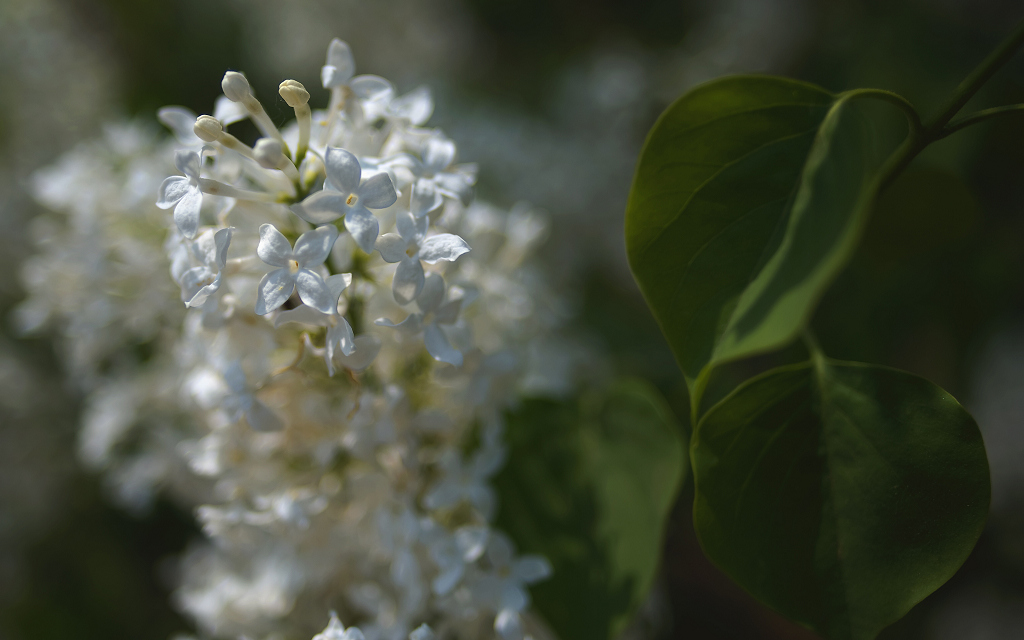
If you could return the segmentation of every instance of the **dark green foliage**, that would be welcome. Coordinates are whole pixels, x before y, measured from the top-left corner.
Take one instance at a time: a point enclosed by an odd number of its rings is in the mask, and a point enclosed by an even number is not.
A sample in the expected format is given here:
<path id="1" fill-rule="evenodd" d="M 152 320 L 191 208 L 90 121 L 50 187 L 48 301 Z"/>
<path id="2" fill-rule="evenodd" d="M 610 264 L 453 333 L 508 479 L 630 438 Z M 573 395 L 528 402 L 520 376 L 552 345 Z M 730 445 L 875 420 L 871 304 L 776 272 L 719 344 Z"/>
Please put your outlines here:
<path id="1" fill-rule="evenodd" d="M 988 466 L 981 435 L 973 419 L 951 396 L 927 380 L 895 369 L 818 359 L 811 363 L 777 369 L 747 382 L 706 414 L 691 445 L 695 480 L 694 524 L 705 551 L 723 570 L 762 601 L 788 617 L 836 640 L 869 640 L 950 578 L 969 555 L 984 527 L 990 496 Z"/>
<path id="2" fill-rule="evenodd" d="M 494 479 L 500 498 L 499 527 L 510 534 L 523 552 L 543 553 L 552 563 L 554 576 L 532 588 L 535 606 L 562 640 L 612 640 L 624 629 L 647 593 L 658 570 L 664 524 L 687 466 L 682 435 L 663 399 L 646 383 L 632 381 L 617 384 L 605 393 L 585 398 L 579 403 L 537 399 L 525 402 L 508 420 L 509 465 Z"/>

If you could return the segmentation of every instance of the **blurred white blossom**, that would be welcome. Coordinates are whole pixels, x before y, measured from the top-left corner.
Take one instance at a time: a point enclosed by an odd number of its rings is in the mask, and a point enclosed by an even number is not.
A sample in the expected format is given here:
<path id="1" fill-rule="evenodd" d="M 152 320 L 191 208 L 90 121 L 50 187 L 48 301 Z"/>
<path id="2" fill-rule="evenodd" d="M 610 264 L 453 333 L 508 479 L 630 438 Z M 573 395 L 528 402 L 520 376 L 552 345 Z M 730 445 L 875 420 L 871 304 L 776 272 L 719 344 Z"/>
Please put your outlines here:
<path id="1" fill-rule="evenodd" d="M 574 388 L 577 370 L 599 358 L 571 335 L 569 306 L 533 256 L 547 233 L 547 219 L 523 206 L 508 212 L 471 201 L 476 166 L 455 164 L 456 143 L 427 125 L 434 103 L 425 87 L 400 95 L 385 78 L 357 74 L 348 45 L 334 40 L 321 75 L 329 100 L 325 111 L 307 107 L 310 91 L 292 79 L 280 86 L 297 119 L 281 129 L 269 120 L 242 74 L 229 71 L 215 116 L 197 116 L 179 106 L 161 109 L 160 120 L 174 132 L 174 146 L 137 127 L 111 129 L 106 139 L 83 146 L 36 178 L 36 197 L 53 211 L 38 225 L 36 254 L 22 270 L 29 297 L 17 311 L 24 332 L 53 326 L 66 346 L 71 372 L 88 395 L 79 453 L 88 464 L 103 469 L 121 502 L 141 508 L 163 489 L 194 511 L 209 542 L 188 552 L 176 600 L 206 636 L 293 637 L 322 624 L 325 604 L 360 626 L 345 628 L 334 613 L 319 640 L 432 640 L 427 621 L 458 637 L 523 640 L 530 599 L 526 588 L 552 572 L 545 558 L 519 555 L 493 523 L 498 505 L 490 480 L 506 461 L 503 412 L 524 393 L 567 393 Z M 251 147 L 226 131 L 241 116 L 252 119 L 264 136 Z"/>

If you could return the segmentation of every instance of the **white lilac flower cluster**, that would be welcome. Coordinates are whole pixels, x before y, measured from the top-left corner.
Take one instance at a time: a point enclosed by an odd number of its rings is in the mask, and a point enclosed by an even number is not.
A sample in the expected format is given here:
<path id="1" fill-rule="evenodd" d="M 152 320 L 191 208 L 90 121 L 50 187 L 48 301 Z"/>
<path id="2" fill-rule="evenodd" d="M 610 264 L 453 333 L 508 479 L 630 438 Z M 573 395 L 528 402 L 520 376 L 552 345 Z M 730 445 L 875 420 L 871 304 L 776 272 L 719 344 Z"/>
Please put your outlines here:
<path id="1" fill-rule="evenodd" d="M 360 628 L 344 630 L 335 617 L 319 639 L 430 640 L 434 631 L 442 637 L 521 639 L 548 633 L 530 612 L 527 586 L 550 576 L 545 558 L 518 555 L 510 539 L 493 526 L 498 501 L 489 480 L 506 462 L 503 414 L 524 393 L 571 391 L 573 371 L 592 355 L 565 336 L 571 313 L 532 256 L 547 232 L 546 218 L 521 206 L 507 212 L 473 201 L 475 166 L 457 163 L 455 144 L 427 123 L 434 105 L 426 88 L 402 95 L 384 78 L 356 74 L 348 45 L 334 40 L 321 76 L 331 98 L 326 111 L 313 111 L 305 87 L 291 79 L 281 83 L 280 94 L 296 119 L 279 130 L 240 73 L 227 72 L 213 117 L 170 106 L 158 114 L 178 139 L 174 153 L 153 141 L 118 151 L 116 138 L 78 151 L 37 180 L 41 200 L 67 218 L 39 232 L 39 254 L 26 266 L 24 280 L 30 296 L 19 312 L 27 329 L 51 319 L 79 355 L 74 371 L 90 371 L 81 449 L 87 461 L 106 468 L 122 499 L 141 506 L 161 489 L 193 508 L 209 541 L 185 554 L 176 599 L 206 637 L 284 638 L 313 632 L 331 608 Z M 242 118 L 249 118 L 263 136 L 250 146 L 226 131 Z M 158 191 L 157 208 L 136 198 L 136 183 Z M 168 266 L 181 294 L 166 291 Z M 163 179 L 170 155 L 179 174 Z"/>

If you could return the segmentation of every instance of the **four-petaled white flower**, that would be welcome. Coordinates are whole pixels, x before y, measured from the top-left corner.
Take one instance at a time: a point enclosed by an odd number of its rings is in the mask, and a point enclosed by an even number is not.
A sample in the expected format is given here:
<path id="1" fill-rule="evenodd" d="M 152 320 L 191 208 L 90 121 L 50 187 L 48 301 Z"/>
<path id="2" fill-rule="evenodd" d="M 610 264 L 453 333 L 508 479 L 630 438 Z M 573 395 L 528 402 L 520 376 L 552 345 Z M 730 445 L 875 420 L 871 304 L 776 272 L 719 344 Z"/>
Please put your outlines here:
<path id="1" fill-rule="evenodd" d="M 552 574 L 551 564 L 543 557 L 538 555 L 526 555 L 516 558 L 512 542 L 503 533 L 495 532 L 490 539 L 487 550 L 487 559 L 495 571 L 479 577 L 472 586 L 474 594 L 478 600 L 494 608 L 498 612 L 493 626 L 503 640 L 524 640 L 523 627 L 520 613 L 529 603 L 529 595 L 525 587 L 547 578 Z"/>
<path id="2" fill-rule="evenodd" d="M 349 102 L 347 106 L 361 112 L 358 117 L 360 121 L 373 120 L 381 116 L 388 116 L 407 120 L 414 125 L 422 125 L 428 120 L 433 110 L 433 100 L 427 87 L 420 87 L 396 99 L 394 86 L 384 78 L 373 75 L 363 75 L 355 76 L 355 62 L 348 44 L 335 37 L 329 46 L 325 65 L 321 69 L 321 80 L 324 88 L 333 90 L 346 88 L 357 98 L 361 104 Z"/>
<path id="3" fill-rule="evenodd" d="M 407 212 L 403 212 L 396 215 L 396 228 L 398 232 L 385 234 L 378 239 L 376 246 L 385 262 L 399 263 L 394 275 L 392 288 L 395 299 L 401 305 L 409 304 L 419 296 L 424 287 L 425 275 L 421 261 L 431 265 L 441 261 L 454 261 L 462 255 L 470 251 L 469 245 L 460 236 L 446 233 L 425 237 L 429 220 L 425 217 L 417 219 Z"/>
<path id="4" fill-rule="evenodd" d="M 327 178 L 324 189 L 308 197 L 301 203 L 292 206 L 292 211 L 301 218 L 315 225 L 325 225 L 343 216 L 345 226 L 362 249 L 367 253 L 372 253 L 379 231 L 378 221 L 368 209 L 384 209 L 395 203 L 397 196 L 393 183 L 387 173 L 377 173 L 362 181 L 359 161 L 352 153 L 340 148 L 329 147 L 325 156 L 325 166 Z"/>
<path id="5" fill-rule="evenodd" d="M 429 354 L 437 360 L 461 367 L 463 360 L 462 353 L 453 347 L 440 325 L 452 325 L 457 321 L 462 301 L 461 297 L 445 301 L 446 288 L 443 278 L 434 272 L 425 277 L 422 290 L 416 301 L 422 312 L 411 314 L 403 321 L 397 324 L 386 318 L 375 319 L 375 324 L 396 329 L 412 334 L 424 332 L 424 344 Z"/>
<path id="6" fill-rule="evenodd" d="M 202 197 L 200 172 L 201 166 L 200 155 L 194 151 L 186 150 L 178 150 L 175 155 L 175 165 L 185 176 L 171 176 L 165 179 L 159 188 L 157 206 L 163 209 L 174 207 L 174 220 L 181 234 L 190 240 L 195 237 L 198 230 Z"/>
<path id="7" fill-rule="evenodd" d="M 267 273 L 259 284 L 255 313 L 265 315 L 283 305 L 296 289 L 302 302 L 322 313 L 331 314 L 335 313 L 338 296 L 332 297 L 331 291 L 321 275 L 312 269 L 323 264 L 329 254 L 338 234 L 337 229 L 333 225 L 324 226 L 302 234 L 295 243 L 294 250 L 286 238 L 272 224 L 263 224 L 260 228 L 260 240 L 256 250 L 259 258 L 268 264 L 279 268 Z"/>
<path id="8" fill-rule="evenodd" d="M 379 351 L 381 345 L 380 340 L 372 336 L 354 336 L 351 326 L 336 307 L 334 314 L 326 314 L 304 305 L 295 309 L 284 311 L 275 318 L 275 328 L 287 323 L 295 323 L 316 326 L 327 327 L 326 344 L 323 353 L 330 377 L 335 374 L 335 363 L 339 362 L 347 368 L 358 371 L 369 366 Z M 328 277 L 325 281 L 333 301 L 337 301 L 343 291 L 351 284 L 352 274 L 336 274 Z"/>
<path id="9" fill-rule="evenodd" d="M 202 307 L 210 297 L 220 289 L 222 279 L 226 266 L 228 248 L 233 230 L 232 226 L 214 232 L 209 230 L 200 235 L 191 245 L 192 254 L 203 264 L 190 269 L 183 274 L 180 281 L 182 292 L 182 298 L 187 307 Z"/>
<path id="10" fill-rule="evenodd" d="M 443 197 L 449 197 L 467 204 L 472 196 L 472 186 L 475 181 L 475 165 L 452 166 L 456 153 L 455 143 L 440 135 L 433 135 L 426 141 L 421 160 L 413 170 L 419 176 L 413 186 L 410 203 L 411 212 L 418 217 L 424 216 L 438 209 L 443 202 Z"/>

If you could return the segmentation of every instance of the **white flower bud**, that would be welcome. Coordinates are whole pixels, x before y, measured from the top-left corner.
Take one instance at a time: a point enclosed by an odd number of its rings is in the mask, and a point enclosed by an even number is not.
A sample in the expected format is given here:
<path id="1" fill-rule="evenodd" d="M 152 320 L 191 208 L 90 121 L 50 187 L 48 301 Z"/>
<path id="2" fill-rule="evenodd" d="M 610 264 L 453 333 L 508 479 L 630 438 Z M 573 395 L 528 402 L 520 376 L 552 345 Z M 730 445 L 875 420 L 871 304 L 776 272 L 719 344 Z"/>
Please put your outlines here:
<path id="1" fill-rule="evenodd" d="M 214 142 L 220 139 L 223 133 L 223 125 L 215 118 L 208 115 L 202 115 L 197 118 L 193 128 L 195 135 L 205 142 Z"/>
<path id="2" fill-rule="evenodd" d="M 234 102 L 242 102 L 251 95 L 251 90 L 248 82 L 244 75 L 237 72 L 229 71 L 225 73 L 222 82 L 222 89 L 225 96 L 230 100 Z"/>
<path id="3" fill-rule="evenodd" d="M 288 79 L 282 82 L 279 87 L 279 92 L 281 96 L 291 108 L 297 108 L 308 103 L 310 97 L 308 92 L 300 82 Z"/>
<path id="4" fill-rule="evenodd" d="M 254 146 L 254 158 L 263 168 L 276 169 L 280 165 L 283 158 L 283 149 L 280 142 L 271 138 L 260 138 Z"/>

